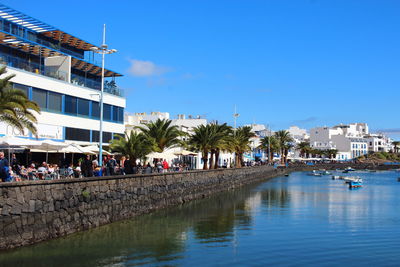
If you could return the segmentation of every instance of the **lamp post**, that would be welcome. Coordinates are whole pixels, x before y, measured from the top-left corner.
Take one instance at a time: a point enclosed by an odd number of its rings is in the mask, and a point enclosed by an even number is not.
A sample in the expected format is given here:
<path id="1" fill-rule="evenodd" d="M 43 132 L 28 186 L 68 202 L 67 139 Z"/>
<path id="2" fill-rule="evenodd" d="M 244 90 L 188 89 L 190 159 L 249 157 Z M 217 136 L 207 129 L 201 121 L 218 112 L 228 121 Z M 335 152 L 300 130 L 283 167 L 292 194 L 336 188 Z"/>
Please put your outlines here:
<path id="1" fill-rule="evenodd" d="M 103 42 L 101 46 L 99 47 L 93 47 L 90 49 L 94 52 L 102 55 L 102 64 L 101 83 L 100 104 L 100 117 L 99 138 L 99 166 L 102 166 L 102 158 L 103 132 L 103 103 L 104 81 L 104 75 L 105 55 L 107 54 L 111 54 L 117 52 L 117 50 L 113 49 L 108 49 L 108 47 L 105 42 L 106 33 L 105 35 L 106 27 L 104 23 L 103 28 Z"/>

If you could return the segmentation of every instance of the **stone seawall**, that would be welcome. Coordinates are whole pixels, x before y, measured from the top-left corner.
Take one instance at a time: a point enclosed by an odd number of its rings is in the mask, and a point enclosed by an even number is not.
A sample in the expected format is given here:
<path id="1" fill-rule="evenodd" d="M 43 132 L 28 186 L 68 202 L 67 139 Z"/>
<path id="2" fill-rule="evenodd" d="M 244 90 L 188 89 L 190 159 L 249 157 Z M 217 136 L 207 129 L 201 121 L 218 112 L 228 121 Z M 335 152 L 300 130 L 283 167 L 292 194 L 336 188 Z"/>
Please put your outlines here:
<path id="1" fill-rule="evenodd" d="M 144 175 L 106 177 L 44 181 L 32 181 L 0 184 L 0 250 L 8 249 L 32 244 L 42 241 L 67 235 L 76 232 L 89 229 L 172 205 L 183 203 L 194 199 L 203 198 L 215 193 L 235 188 L 242 185 L 271 178 L 289 172 L 323 168 L 328 169 L 343 168 L 350 165 L 338 164 L 328 164 L 330 165 L 307 166 L 303 165 L 280 169 L 274 169 L 269 166 L 265 166 L 236 169 L 220 169 L 216 170 Z M 360 165 L 355 165 L 351 167 L 371 169 L 376 166 Z"/>
<path id="2" fill-rule="evenodd" d="M 181 173 L 172 173 L 145 175 L 123 176 L 45 181 L 35 181 L 0 184 L 0 250 L 33 244 L 42 241 L 63 236 L 152 211 L 164 207 L 208 196 L 214 193 L 234 188 L 252 182 L 273 177 L 288 171 L 288 169 L 274 169 L 269 166 L 236 169 L 222 169 L 206 171 L 193 171 Z"/>

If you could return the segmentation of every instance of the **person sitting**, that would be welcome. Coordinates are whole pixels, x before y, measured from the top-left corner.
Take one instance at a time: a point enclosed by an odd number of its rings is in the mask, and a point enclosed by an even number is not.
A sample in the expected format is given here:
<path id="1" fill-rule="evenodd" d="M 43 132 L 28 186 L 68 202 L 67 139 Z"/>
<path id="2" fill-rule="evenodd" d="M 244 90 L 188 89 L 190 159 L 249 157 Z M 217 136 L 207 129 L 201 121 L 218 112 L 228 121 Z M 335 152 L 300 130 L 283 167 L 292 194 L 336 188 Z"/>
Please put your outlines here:
<path id="1" fill-rule="evenodd" d="M 28 179 L 31 180 L 36 180 L 37 178 L 37 171 L 35 167 L 35 164 L 32 163 L 27 169 Z"/>

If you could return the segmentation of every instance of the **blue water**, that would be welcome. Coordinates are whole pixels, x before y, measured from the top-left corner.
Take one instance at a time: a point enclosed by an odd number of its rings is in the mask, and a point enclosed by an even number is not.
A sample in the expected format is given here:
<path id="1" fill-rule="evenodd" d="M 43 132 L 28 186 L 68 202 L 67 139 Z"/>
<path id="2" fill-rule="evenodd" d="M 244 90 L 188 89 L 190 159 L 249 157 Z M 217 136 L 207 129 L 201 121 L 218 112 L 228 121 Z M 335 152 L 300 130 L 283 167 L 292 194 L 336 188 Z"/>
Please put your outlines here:
<path id="1" fill-rule="evenodd" d="M 364 181 L 364 187 L 356 190 L 349 190 L 342 180 L 331 180 L 329 176 L 316 177 L 308 176 L 304 173 L 293 173 L 288 177 L 278 177 L 265 182 L 247 186 L 236 190 L 216 195 L 210 198 L 167 209 L 121 222 L 115 223 L 85 232 L 0 254 L 0 266 L 136 266 L 140 265 L 159 266 L 359 266 L 400 266 L 400 184 L 397 180 L 400 172 L 389 171 L 375 173 L 361 172 L 346 174 L 361 176 Z"/>

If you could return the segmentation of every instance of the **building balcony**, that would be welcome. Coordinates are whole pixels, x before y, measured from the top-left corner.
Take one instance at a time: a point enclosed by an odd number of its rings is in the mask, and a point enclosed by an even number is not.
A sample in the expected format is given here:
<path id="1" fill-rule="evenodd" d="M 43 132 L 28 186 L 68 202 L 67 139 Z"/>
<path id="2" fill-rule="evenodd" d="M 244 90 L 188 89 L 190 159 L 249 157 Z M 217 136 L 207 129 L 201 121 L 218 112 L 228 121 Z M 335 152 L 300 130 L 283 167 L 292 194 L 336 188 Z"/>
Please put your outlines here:
<path id="1" fill-rule="evenodd" d="M 9 55 L 0 52 L 0 64 L 3 64 L 13 68 L 19 69 L 30 72 L 36 74 L 45 76 L 65 82 L 101 91 L 101 82 L 88 78 L 83 77 L 72 73 L 70 79 L 68 73 L 61 71 L 55 71 L 50 69 L 43 65 L 27 60 Z M 122 97 L 124 96 L 124 90 L 120 88 L 116 85 L 114 81 L 105 80 L 104 87 L 104 92 L 114 95 Z"/>

